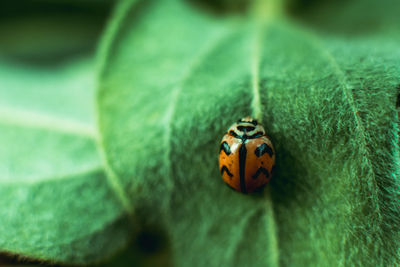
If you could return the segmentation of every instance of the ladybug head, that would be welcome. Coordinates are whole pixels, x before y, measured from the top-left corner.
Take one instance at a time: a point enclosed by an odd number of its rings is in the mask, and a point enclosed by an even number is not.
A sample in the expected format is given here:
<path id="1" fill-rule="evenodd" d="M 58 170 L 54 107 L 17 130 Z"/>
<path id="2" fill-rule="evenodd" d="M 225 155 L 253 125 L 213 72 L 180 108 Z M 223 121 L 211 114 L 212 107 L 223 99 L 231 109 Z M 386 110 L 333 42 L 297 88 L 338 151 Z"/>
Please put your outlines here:
<path id="1" fill-rule="evenodd" d="M 232 125 L 228 131 L 228 134 L 234 137 L 242 139 L 249 139 L 256 138 L 260 136 L 265 135 L 265 131 L 263 127 L 262 126 L 258 124 L 257 120 L 254 119 L 248 116 L 239 120 L 234 124 Z"/>

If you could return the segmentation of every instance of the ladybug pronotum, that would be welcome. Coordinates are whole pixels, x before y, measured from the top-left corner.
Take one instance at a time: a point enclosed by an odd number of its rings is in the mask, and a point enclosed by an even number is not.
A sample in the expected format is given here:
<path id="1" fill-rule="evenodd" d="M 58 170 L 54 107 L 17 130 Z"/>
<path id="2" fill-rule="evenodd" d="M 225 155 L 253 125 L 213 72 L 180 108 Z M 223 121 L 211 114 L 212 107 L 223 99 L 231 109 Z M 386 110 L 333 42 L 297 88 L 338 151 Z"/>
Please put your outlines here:
<path id="1" fill-rule="evenodd" d="M 275 164 L 275 152 L 272 144 L 270 140 L 266 135 L 264 128 L 255 120 L 250 117 L 246 117 L 238 121 L 231 126 L 223 137 L 220 145 L 219 160 L 219 168 L 223 179 L 229 186 L 238 191 L 244 193 L 248 193 L 268 183 L 271 178 L 273 168 Z"/>

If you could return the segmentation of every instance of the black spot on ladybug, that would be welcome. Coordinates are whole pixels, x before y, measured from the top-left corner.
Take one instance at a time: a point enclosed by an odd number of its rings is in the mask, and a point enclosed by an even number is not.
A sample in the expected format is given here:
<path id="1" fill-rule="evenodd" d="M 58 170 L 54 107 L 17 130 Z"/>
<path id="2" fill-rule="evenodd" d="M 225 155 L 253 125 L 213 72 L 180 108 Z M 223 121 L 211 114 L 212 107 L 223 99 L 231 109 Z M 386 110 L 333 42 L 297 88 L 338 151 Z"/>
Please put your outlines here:
<path id="1" fill-rule="evenodd" d="M 222 150 L 227 154 L 225 155 L 230 155 L 231 153 L 230 147 L 229 146 L 227 142 L 225 141 L 221 144 L 220 148 L 220 152 Z"/>
<path id="2" fill-rule="evenodd" d="M 258 132 L 253 135 L 249 136 L 245 135 L 244 138 L 247 139 L 255 139 L 260 137 L 264 134 L 262 132 Z"/>
<path id="3" fill-rule="evenodd" d="M 230 135 L 236 138 L 242 139 L 242 137 L 238 135 L 232 130 L 230 132 L 229 130 L 229 135 Z"/>
<path id="4" fill-rule="evenodd" d="M 258 157 L 261 157 L 263 154 L 268 153 L 271 158 L 272 158 L 272 157 L 274 153 L 271 147 L 270 148 L 267 144 L 263 143 L 263 144 L 257 147 L 255 151 L 255 155 Z"/>
<path id="5" fill-rule="evenodd" d="M 238 126 L 237 129 L 242 132 L 246 132 L 244 133 L 252 131 L 256 128 L 252 126 Z"/>
<path id="6" fill-rule="evenodd" d="M 227 173 L 229 177 L 232 177 L 233 175 L 234 174 L 230 173 L 229 169 L 224 165 L 221 169 L 221 174 L 222 176 L 225 171 Z"/>
<path id="7" fill-rule="evenodd" d="M 257 179 L 260 174 L 262 173 L 267 177 L 265 178 L 269 178 L 269 174 L 270 175 L 267 169 L 266 169 L 262 167 L 260 167 L 257 171 L 252 177 L 253 179 Z"/>

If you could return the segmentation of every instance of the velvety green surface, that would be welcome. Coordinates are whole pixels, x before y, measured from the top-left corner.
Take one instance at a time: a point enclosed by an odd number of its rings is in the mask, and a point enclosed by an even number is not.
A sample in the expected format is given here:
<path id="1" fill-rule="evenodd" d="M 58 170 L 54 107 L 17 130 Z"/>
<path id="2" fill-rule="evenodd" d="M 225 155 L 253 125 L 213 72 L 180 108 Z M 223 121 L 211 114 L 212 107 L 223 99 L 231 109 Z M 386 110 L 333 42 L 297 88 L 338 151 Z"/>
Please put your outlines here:
<path id="1" fill-rule="evenodd" d="M 90 32 L 98 17 L 80 29 L 81 22 L 46 28 L 43 34 L 60 31 L 62 38 L 48 38 L 44 45 L 36 41 L 32 51 L 28 46 L 30 35 L 21 34 L 0 44 L 22 58 L 40 59 L 46 47 L 52 48 L 43 66 L 6 60 L 0 50 L 0 253 L 33 260 L 68 265 L 102 263 L 106 266 L 396 266 L 400 264 L 400 207 L 398 97 L 400 86 L 400 22 L 398 18 L 399 3 L 390 0 L 316 1 L 250 1 L 123 0 L 117 4 L 99 45 L 96 70 L 91 56 L 66 60 L 73 49 L 86 50 L 93 44 L 84 32 Z M 251 114 L 262 122 L 273 142 L 277 155 L 277 174 L 262 192 L 246 195 L 231 190 L 222 181 L 218 167 L 218 147 L 223 134 L 235 120 Z M 76 33 L 69 44 L 65 39 L 64 27 Z M 19 47 L 12 45 L 22 36 L 28 40 Z M 54 60 L 54 55 L 62 55 L 63 60 Z"/>
<path id="2" fill-rule="evenodd" d="M 212 266 L 249 264 L 253 266 L 336 266 L 341 265 L 388 266 L 399 262 L 399 229 L 398 122 L 396 102 L 400 80 L 398 36 L 393 28 L 367 34 L 351 39 L 326 33 L 314 34 L 279 15 L 280 3 L 272 1 L 259 3 L 250 18 L 224 16 L 219 18 L 187 2 L 172 1 L 145 1 L 121 5 L 116 22 L 121 27 L 111 26 L 104 43 L 99 79 L 98 105 L 101 138 L 108 165 L 115 172 L 114 181 L 124 192 L 119 196 L 124 203 L 130 202 L 128 210 L 140 218 L 161 225 L 169 235 L 172 249 L 171 256 L 175 265 L 184 266 L 192 264 Z M 261 118 L 276 147 L 278 172 L 273 181 L 263 193 L 249 196 L 234 192 L 223 186 L 217 165 L 218 144 L 223 133 L 233 121 L 250 114 Z"/>
<path id="3" fill-rule="evenodd" d="M 0 245 L 1 251 L 34 259 L 71 263 L 90 263 L 109 257 L 129 240 L 128 229 L 121 206 L 109 186 L 96 147 L 96 133 L 93 121 L 93 106 L 94 80 L 92 60 L 83 59 L 51 70 L 45 68 L 34 70 L 28 66 L 16 64 L 4 64 L 0 66 L 1 79 L 0 92 L 0 222 Z"/>

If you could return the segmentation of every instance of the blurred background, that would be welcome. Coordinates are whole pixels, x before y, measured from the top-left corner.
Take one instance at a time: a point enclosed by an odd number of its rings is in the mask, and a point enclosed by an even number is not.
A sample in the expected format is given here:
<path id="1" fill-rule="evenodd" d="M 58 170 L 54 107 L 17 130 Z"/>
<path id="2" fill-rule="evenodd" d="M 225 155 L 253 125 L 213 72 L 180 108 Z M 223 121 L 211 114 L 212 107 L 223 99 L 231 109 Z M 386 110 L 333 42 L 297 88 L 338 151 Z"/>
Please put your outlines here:
<path id="1" fill-rule="evenodd" d="M 0 121 L 24 124 L 33 121 L 46 124 L 59 124 L 48 117 L 49 110 L 53 111 L 52 116 L 65 119 L 65 124 L 69 121 L 79 122 L 86 132 L 95 132 L 94 103 L 95 99 L 96 69 L 96 54 L 101 36 L 117 1 L 109 0 L 62 0 L 58 1 L 42 0 L 5 1 L 0 9 L 0 79 Z M 156 233 L 144 230 L 129 246 L 126 250 L 121 252 L 101 266 L 131 266 L 132 262 L 141 266 L 153 266 L 159 261 L 163 262 L 166 247 L 165 240 Z M 47 262 L 34 260 L 6 253 L 0 253 L 0 266 L 59 266 Z M 0 164 L 0 172 L 7 175 L 2 179 L 13 178 L 6 164 Z M 9 155 L 0 152 L 0 161 L 4 154 Z M 20 173 L 22 177 L 30 174 Z M 37 163 L 45 161 L 39 159 Z"/>
<path id="2" fill-rule="evenodd" d="M 94 58 L 100 35 L 112 10 L 115 1 L 68 1 L 23 0 L 19 1 L 6 1 L 0 10 L 0 77 L 0 103 L 3 109 L 20 109 L 28 111 L 37 111 L 39 115 L 44 110 L 50 108 L 61 114 L 79 114 L 70 109 L 86 109 L 87 118 L 76 118 L 80 121 L 87 122 L 92 122 L 92 107 L 94 88 L 95 62 Z M 80 99 L 74 98 L 76 91 L 85 91 Z M 62 95 L 54 93 L 55 90 L 63 91 Z M 36 94 L 24 96 L 29 91 Z"/>
<path id="3" fill-rule="evenodd" d="M 59 65 L 75 59 L 86 57 L 92 57 L 95 51 L 100 35 L 115 2 L 110 0 L 90 1 L 85 1 L 63 0 L 59 1 L 33 0 L 22 0 L 20 1 L 8 1 L 3 4 L 0 13 L 0 29 L 2 36 L 0 43 L 1 55 L 6 59 L 37 67 L 42 66 Z"/>
<path id="4" fill-rule="evenodd" d="M 94 131 L 93 112 L 95 85 L 95 52 L 102 32 L 114 5 L 114 1 L 104 0 L 93 1 L 71 0 L 52 1 L 42 0 L 20 0 L 16 1 L 3 1 L 0 10 L 0 120 L 23 123 L 29 121 L 37 121 L 51 124 L 55 122 L 48 118 L 48 110 L 53 110 L 55 116 L 79 122 L 89 128 L 87 131 Z M 0 266 L 15 265 L 49 265 L 45 262 L 38 262 L 4 253 L 0 255 Z M 7 179 L 7 162 L 0 167 L 3 179 Z M 4 153 L 0 153 L 0 159 L 5 163 L 2 157 Z M 23 177 L 25 173 L 19 173 Z"/>

